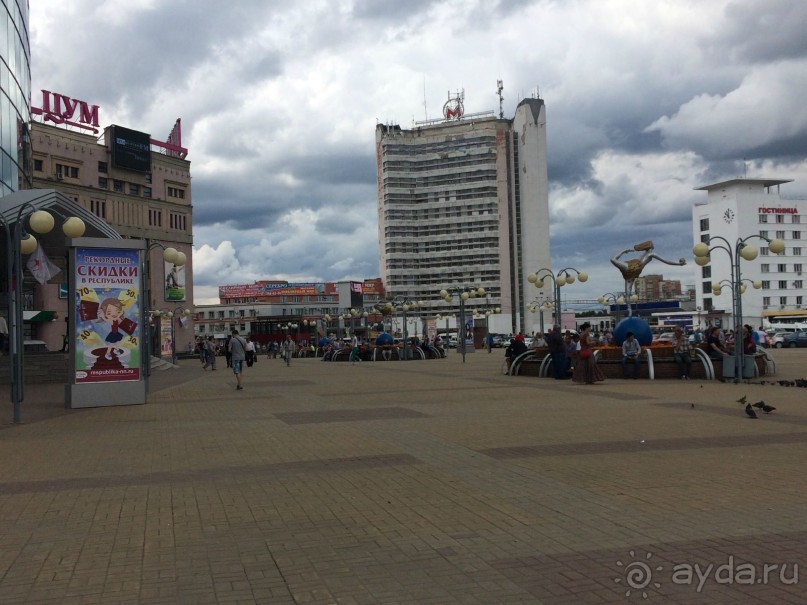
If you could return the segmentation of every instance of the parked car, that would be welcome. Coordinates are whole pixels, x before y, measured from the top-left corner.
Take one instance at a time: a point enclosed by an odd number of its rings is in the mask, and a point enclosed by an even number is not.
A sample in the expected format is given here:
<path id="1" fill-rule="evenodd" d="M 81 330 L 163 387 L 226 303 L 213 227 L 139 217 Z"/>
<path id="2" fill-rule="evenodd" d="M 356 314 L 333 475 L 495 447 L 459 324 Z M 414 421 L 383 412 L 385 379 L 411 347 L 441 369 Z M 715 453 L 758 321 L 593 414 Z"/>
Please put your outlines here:
<path id="1" fill-rule="evenodd" d="M 767 346 L 778 348 L 783 348 L 784 337 L 790 333 L 786 332 L 778 332 L 768 337 L 769 342 Z"/>
<path id="2" fill-rule="evenodd" d="M 654 344 L 665 344 L 669 345 L 673 343 L 674 337 L 674 332 L 665 332 L 654 336 L 652 342 Z"/>
<path id="3" fill-rule="evenodd" d="M 782 346 L 791 348 L 800 347 L 807 347 L 807 331 L 800 331 L 798 332 L 788 333 L 784 335 L 783 340 Z"/>
<path id="4" fill-rule="evenodd" d="M 504 343 L 504 338 L 502 335 L 498 334 L 492 334 L 492 348 L 501 348 L 505 346 Z"/>

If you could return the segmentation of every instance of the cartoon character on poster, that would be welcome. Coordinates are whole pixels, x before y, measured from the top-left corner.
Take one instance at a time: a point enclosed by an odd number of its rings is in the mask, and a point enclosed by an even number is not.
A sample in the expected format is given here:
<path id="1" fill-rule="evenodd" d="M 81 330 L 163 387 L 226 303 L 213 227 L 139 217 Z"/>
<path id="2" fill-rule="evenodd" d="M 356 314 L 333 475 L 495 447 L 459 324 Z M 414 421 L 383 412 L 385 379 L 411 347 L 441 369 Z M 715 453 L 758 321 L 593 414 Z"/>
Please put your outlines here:
<path id="1" fill-rule="evenodd" d="M 76 382 L 108 382 L 140 379 L 140 296 L 139 253 L 133 250 L 78 249 L 76 259 L 76 309 L 75 360 Z"/>

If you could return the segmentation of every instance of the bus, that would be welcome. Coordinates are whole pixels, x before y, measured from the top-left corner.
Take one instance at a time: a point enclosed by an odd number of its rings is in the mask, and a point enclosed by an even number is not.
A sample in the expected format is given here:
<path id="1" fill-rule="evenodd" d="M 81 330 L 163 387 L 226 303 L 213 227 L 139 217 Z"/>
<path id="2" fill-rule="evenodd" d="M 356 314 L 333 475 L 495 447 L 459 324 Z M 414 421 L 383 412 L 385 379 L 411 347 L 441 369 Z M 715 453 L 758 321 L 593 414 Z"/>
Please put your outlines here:
<path id="1" fill-rule="evenodd" d="M 803 310 L 790 310 L 766 311 L 761 312 L 762 320 L 762 328 L 768 332 L 790 332 L 802 330 L 807 330 L 807 313 Z"/>

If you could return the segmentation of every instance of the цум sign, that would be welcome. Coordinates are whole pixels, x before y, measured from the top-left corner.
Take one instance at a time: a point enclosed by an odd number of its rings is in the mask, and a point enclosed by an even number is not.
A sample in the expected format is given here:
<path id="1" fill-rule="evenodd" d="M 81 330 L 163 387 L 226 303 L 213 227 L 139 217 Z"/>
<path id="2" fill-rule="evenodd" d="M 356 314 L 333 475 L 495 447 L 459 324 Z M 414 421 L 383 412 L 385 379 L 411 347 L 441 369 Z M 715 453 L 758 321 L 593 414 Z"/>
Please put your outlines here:
<path id="1" fill-rule="evenodd" d="M 65 124 L 90 130 L 94 133 L 98 133 L 99 121 L 98 115 L 99 105 L 90 105 L 84 101 L 73 99 L 64 95 L 42 89 L 42 108 L 32 107 L 31 112 L 35 115 L 42 115 L 45 121 L 51 121 L 57 124 Z"/>

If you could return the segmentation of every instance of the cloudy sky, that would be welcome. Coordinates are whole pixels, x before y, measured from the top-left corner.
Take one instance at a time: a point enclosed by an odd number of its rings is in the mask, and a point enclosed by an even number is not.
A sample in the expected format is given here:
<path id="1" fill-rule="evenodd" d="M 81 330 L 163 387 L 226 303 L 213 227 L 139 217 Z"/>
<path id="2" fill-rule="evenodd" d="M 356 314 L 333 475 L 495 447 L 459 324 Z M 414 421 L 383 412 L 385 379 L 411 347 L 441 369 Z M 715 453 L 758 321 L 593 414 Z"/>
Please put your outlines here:
<path id="1" fill-rule="evenodd" d="M 32 0 L 31 17 L 33 91 L 44 88 L 100 105 L 102 125 L 117 123 L 164 139 L 179 116 L 193 176 L 195 303 L 215 302 L 217 285 L 272 279 L 325 281 L 379 277 L 374 136 L 376 122 L 397 122 L 407 129 L 414 120 L 437 116 L 449 90 L 465 89 L 466 112 L 497 110 L 496 79 L 504 80 L 504 115 L 512 118 L 517 101 L 538 89 L 547 106 L 552 267 L 574 266 L 593 274 L 588 284 L 577 284 L 566 295 L 592 298 L 621 287 L 621 276 L 607 261 L 616 252 L 652 237 L 661 256 L 691 258 L 691 206 L 707 196 L 694 187 L 738 176 L 796 179 L 781 194 L 807 198 L 807 3 L 802 0 L 320 0 Z M 667 277 L 694 284 L 693 263 L 686 268 L 652 267 Z"/>

